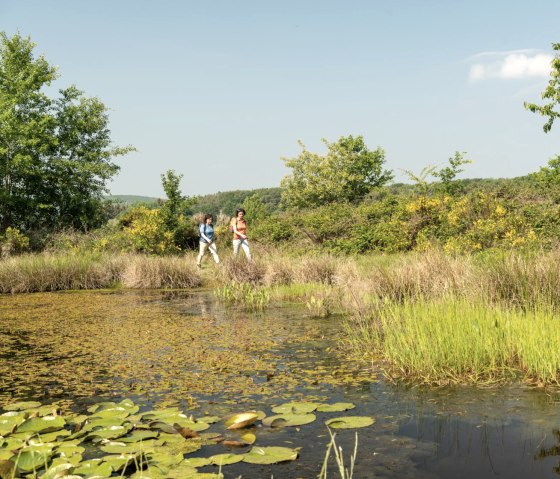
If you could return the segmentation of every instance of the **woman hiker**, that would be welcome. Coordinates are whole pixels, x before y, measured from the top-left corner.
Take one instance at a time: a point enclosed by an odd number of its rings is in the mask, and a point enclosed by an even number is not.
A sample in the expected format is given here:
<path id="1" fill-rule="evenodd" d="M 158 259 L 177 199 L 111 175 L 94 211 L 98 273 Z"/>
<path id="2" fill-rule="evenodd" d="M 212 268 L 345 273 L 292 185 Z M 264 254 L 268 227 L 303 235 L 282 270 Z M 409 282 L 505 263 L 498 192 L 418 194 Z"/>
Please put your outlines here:
<path id="1" fill-rule="evenodd" d="M 240 246 L 242 247 L 245 254 L 248 260 L 251 261 L 252 259 L 248 242 L 247 233 L 247 224 L 244 218 L 245 214 L 245 210 L 241 208 L 236 210 L 236 216 L 231 220 L 230 225 L 230 229 L 233 233 L 233 257 L 237 256 Z"/>
<path id="2" fill-rule="evenodd" d="M 197 258 L 197 266 L 201 268 L 202 259 L 207 249 L 210 251 L 217 265 L 220 261 L 217 253 L 217 249 L 215 241 L 215 234 L 213 224 L 213 216 L 207 213 L 204 217 L 204 223 L 199 224 L 199 235 L 200 239 L 199 248 L 199 254 Z"/>

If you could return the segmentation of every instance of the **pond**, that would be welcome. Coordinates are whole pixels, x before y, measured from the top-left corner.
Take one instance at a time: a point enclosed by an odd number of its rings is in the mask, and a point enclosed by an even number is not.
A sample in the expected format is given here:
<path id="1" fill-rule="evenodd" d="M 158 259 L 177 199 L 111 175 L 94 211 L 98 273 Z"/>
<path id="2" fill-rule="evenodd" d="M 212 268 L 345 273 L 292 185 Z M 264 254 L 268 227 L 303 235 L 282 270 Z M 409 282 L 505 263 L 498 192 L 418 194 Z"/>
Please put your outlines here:
<path id="1" fill-rule="evenodd" d="M 271 414 L 271 407 L 288 401 L 351 402 L 356 408 L 340 415 L 372 416 L 376 422 L 368 428 L 337 430 L 336 441 L 342 447 L 347 465 L 358 433 L 358 453 L 353 477 L 463 478 L 551 478 L 560 476 L 560 400 L 557 392 L 517 385 L 492 388 L 459 387 L 432 389 L 401 386 L 386 382 L 377 372 L 377 365 L 359 364 L 346 360 L 336 344 L 342 317 L 310 318 L 306 310 L 293 304 L 270 308 L 266 313 L 254 314 L 225 308 L 208 292 L 161 292 L 99 291 L 0 296 L 0 405 L 23 400 L 36 400 L 46 404 L 57 402 L 63 410 L 81 412 L 98 401 L 131 399 L 144 410 L 174 406 L 194 415 L 224 416 L 254 409 Z M 329 437 L 324 421 L 333 415 L 319 412 L 315 422 L 297 427 L 255 429 L 259 446 L 301 447 L 298 460 L 266 466 L 238 463 L 223 467 L 225 478 L 314 478 L 319 474 Z M 205 455 L 225 452 L 223 444 L 209 445 Z M 202 472 L 217 472 L 216 466 L 207 466 Z M 331 464 L 329 477 L 340 477 Z"/>

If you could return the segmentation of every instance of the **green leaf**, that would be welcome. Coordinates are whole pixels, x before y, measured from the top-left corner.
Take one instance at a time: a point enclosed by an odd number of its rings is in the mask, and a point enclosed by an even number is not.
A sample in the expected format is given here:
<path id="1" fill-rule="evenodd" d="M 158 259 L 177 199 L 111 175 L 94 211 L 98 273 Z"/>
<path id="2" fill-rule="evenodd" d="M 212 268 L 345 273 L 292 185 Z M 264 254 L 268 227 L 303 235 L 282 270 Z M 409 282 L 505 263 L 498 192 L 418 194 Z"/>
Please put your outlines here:
<path id="1" fill-rule="evenodd" d="M 264 426 L 275 428 L 276 427 L 282 427 L 299 426 L 311 423 L 311 422 L 315 421 L 316 417 L 314 414 L 278 414 L 280 415 L 270 416 L 265 418 L 262 422 Z"/>
<path id="2" fill-rule="evenodd" d="M 210 464 L 212 464 L 220 466 L 232 464 L 243 461 L 244 455 L 242 454 L 237 454 L 225 453 L 216 455 L 210 457 Z"/>
<path id="3" fill-rule="evenodd" d="M 263 465 L 295 460 L 298 456 L 297 450 L 284 447 L 253 447 L 250 452 L 245 454 L 243 460 L 245 462 L 253 464 L 261 464 Z"/>
<path id="4" fill-rule="evenodd" d="M 70 463 L 62 463 L 49 467 L 44 474 L 40 476 L 40 479 L 56 479 L 67 476 L 67 473 L 73 473 L 74 465 Z"/>
<path id="5" fill-rule="evenodd" d="M 339 402 L 341 403 L 327 404 L 323 404 L 318 406 L 317 408 L 317 412 L 339 412 L 352 409 L 355 408 L 355 405 L 351 403 L 345 403 Z"/>
<path id="6" fill-rule="evenodd" d="M 20 433 L 24 432 L 43 433 L 55 431 L 63 428 L 66 423 L 64 418 L 60 416 L 45 416 L 43 417 L 36 417 L 28 419 L 17 427 L 16 432 Z"/>
<path id="7" fill-rule="evenodd" d="M 310 413 L 316 410 L 319 405 L 318 403 L 302 402 L 290 402 L 272 408 L 272 411 L 278 414 L 293 414 L 300 415 Z"/>
<path id="8" fill-rule="evenodd" d="M 38 470 L 45 466 L 49 461 L 52 454 L 52 449 L 47 447 L 42 449 L 34 448 L 28 448 L 19 453 L 15 460 L 17 467 L 20 472 L 27 473 L 33 472 Z"/>
<path id="9" fill-rule="evenodd" d="M 350 416 L 346 417 L 334 418 L 325 422 L 326 425 L 332 428 L 337 429 L 357 428 L 371 426 L 375 421 L 375 419 L 371 417 L 361 416 Z"/>

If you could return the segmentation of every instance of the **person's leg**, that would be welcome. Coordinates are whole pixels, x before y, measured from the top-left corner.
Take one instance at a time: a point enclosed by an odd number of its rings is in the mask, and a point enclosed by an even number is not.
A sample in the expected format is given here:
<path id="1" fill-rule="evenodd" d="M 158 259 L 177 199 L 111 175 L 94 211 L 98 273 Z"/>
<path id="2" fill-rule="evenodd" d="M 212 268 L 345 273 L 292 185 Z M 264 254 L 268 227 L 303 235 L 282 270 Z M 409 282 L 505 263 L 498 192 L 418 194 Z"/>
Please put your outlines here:
<path id="1" fill-rule="evenodd" d="M 234 257 L 237 256 L 241 242 L 241 240 L 239 239 L 234 239 L 233 242 L 233 255 Z"/>
<path id="2" fill-rule="evenodd" d="M 213 257 L 216 264 L 219 264 L 220 261 L 217 252 L 217 248 L 215 243 L 211 243 L 213 244 L 210 244 L 209 249 Z"/>
<path id="3" fill-rule="evenodd" d="M 253 260 L 252 259 L 249 246 L 248 243 L 248 239 L 247 241 L 246 239 L 242 241 L 241 245 L 246 256 L 249 261 Z"/>
<path id="4" fill-rule="evenodd" d="M 199 254 L 197 258 L 197 264 L 200 268 L 202 260 L 202 259 L 205 253 L 205 251 L 208 245 L 205 243 L 201 241 L 200 240 L 199 247 Z"/>

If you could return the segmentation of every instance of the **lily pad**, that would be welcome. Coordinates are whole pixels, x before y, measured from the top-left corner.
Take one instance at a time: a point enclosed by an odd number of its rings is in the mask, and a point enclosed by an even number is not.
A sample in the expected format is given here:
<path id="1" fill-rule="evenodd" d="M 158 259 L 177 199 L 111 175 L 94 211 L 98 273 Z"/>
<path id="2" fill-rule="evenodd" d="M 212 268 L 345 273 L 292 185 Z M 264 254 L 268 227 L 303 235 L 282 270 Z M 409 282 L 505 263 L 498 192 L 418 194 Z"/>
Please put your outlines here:
<path id="1" fill-rule="evenodd" d="M 87 477 L 98 476 L 103 476 L 107 477 L 111 476 L 113 469 L 110 463 L 104 462 L 100 459 L 94 459 L 82 463 L 73 471 L 75 474 L 84 475 Z"/>
<path id="2" fill-rule="evenodd" d="M 65 419 L 60 416 L 46 416 L 42 417 L 36 417 L 30 418 L 25 421 L 17 427 L 16 432 L 20 433 L 24 432 L 43 433 L 55 431 L 63 428 L 66 423 Z"/>
<path id="3" fill-rule="evenodd" d="M 297 450 L 284 447 L 253 447 L 252 450 L 244 455 L 243 461 L 252 464 L 262 464 L 262 465 L 279 463 L 282 462 L 295 460 L 298 456 Z"/>
<path id="4" fill-rule="evenodd" d="M 68 476 L 67 475 L 73 472 L 74 465 L 70 463 L 62 463 L 49 467 L 43 475 L 41 475 L 41 479 L 55 479 Z"/>
<path id="5" fill-rule="evenodd" d="M 234 454 L 227 453 L 215 455 L 210 457 L 210 464 L 221 466 L 232 464 L 243 461 L 244 455 L 242 454 Z"/>
<path id="6" fill-rule="evenodd" d="M 310 413 L 316 410 L 320 404 L 316 403 L 306 402 L 291 402 L 287 403 L 273 407 L 272 411 L 277 414 L 293 414 L 300 415 Z"/>
<path id="7" fill-rule="evenodd" d="M 322 404 L 317 407 L 317 412 L 343 412 L 341 411 L 349 410 L 355 408 L 355 405 L 352 403 L 348 403 L 338 402 L 340 403 L 328 404 Z"/>
<path id="8" fill-rule="evenodd" d="M 210 460 L 209 458 L 199 457 L 195 457 L 193 458 L 188 458 L 184 460 L 185 464 L 195 468 L 202 467 L 209 465 L 211 461 Z"/>
<path id="9" fill-rule="evenodd" d="M 375 418 L 364 416 L 348 416 L 346 417 L 334 418 L 327 421 L 324 423 L 328 426 L 335 429 L 340 429 L 357 428 L 366 427 L 371 425 L 375 422 Z"/>
<path id="10" fill-rule="evenodd" d="M 20 452 L 15 459 L 16 465 L 20 472 L 27 473 L 33 472 L 38 470 L 45 466 L 49 461 L 52 454 L 52 447 L 47 447 L 39 448 L 31 447 Z"/>
<path id="11" fill-rule="evenodd" d="M 252 425 L 258 418 L 258 414 L 254 412 L 244 412 L 246 413 L 241 413 L 230 416 L 226 419 L 224 424 L 227 428 L 231 430 L 236 429 L 240 429 Z"/>
<path id="12" fill-rule="evenodd" d="M 313 414 L 278 414 L 280 415 L 270 416 L 265 418 L 262 422 L 264 426 L 275 428 L 280 427 L 300 426 L 303 425 L 308 424 L 316 420 L 316 416 Z"/>

